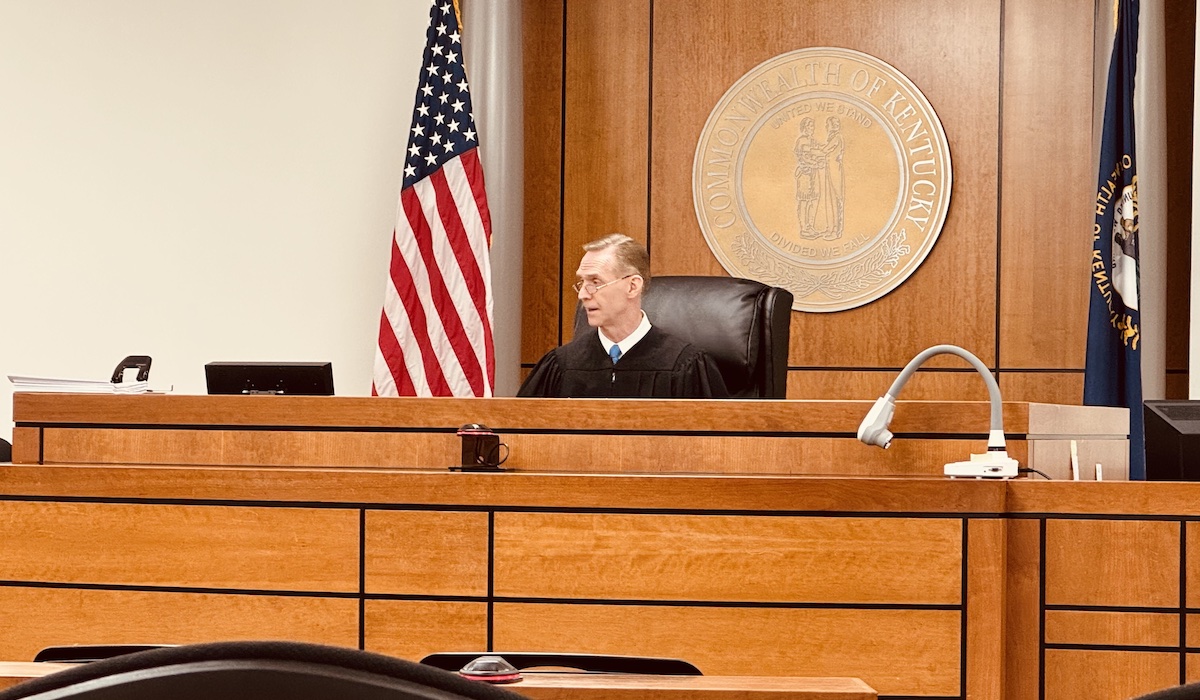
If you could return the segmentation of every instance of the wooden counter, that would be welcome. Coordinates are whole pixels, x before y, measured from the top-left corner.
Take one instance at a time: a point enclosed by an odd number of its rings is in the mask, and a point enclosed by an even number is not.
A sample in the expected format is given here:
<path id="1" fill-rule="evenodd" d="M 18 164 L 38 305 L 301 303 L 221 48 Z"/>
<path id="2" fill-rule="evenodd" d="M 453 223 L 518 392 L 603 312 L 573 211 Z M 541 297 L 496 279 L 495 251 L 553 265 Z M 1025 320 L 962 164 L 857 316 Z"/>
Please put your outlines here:
<path id="1" fill-rule="evenodd" d="M 352 646 L 414 659 L 436 651 L 499 649 L 634 654 L 685 658 L 713 676 L 859 677 L 883 698 L 1002 700 L 1120 700 L 1200 674 L 1200 484 L 954 480 L 900 474 L 940 473 L 943 454 L 976 442 L 973 425 L 987 426 L 984 404 L 901 404 L 893 425 L 899 435 L 892 451 L 850 445 L 865 404 L 854 402 L 619 402 L 306 399 L 277 397 L 76 397 L 17 395 L 18 441 L 27 462 L 0 468 L 0 658 L 27 659 L 45 645 L 81 643 L 184 643 L 222 639 L 282 638 Z M 1034 404 L 1006 406 L 1006 429 L 1033 454 L 1071 438 L 1119 441 L 1121 416 Z M 452 426 L 472 420 L 494 423 L 514 445 L 514 472 L 483 474 L 387 465 L 434 459 L 429 440 L 447 440 L 436 452 L 443 465 L 457 454 Z M 821 476 L 772 473 L 771 454 L 836 472 Z M 886 478 L 854 475 L 881 459 L 894 474 Z M 193 450 L 213 463 L 163 463 Z M 396 441 L 392 452 L 376 453 L 376 434 Z M 594 440 L 615 451 L 610 470 Z M 690 460 L 699 445 L 721 457 Z M 904 443 L 922 444 L 915 456 L 896 451 Z"/>
<path id="2" fill-rule="evenodd" d="M 465 423 L 484 423 L 500 433 L 511 454 L 507 465 L 524 471 L 646 473 L 727 473 L 898 476 L 942 476 L 942 465 L 985 450 L 990 408 L 986 402 L 899 402 L 891 428 L 897 437 L 889 451 L 865 446 L 854 437 L 871 401 L 736 401 L 524 399 L 392 399 L 331 397 L 142 395 L 130 396 L 18 393 L 14 395 L 14 463 L 143 464 L 412 468 L 444 468 L 459 462 L 462 447 L 454 431 Z M 1070 441 L 1075 439 L 1086 479 L 1100 461 L 1109 480 L 1127 475 L 1128 412 L 1124 409 L 1020 403 L 1005 403 L 1004 418 L 1009 452 L 1023 464 L 1057 477 L 1069 474 Z"/>

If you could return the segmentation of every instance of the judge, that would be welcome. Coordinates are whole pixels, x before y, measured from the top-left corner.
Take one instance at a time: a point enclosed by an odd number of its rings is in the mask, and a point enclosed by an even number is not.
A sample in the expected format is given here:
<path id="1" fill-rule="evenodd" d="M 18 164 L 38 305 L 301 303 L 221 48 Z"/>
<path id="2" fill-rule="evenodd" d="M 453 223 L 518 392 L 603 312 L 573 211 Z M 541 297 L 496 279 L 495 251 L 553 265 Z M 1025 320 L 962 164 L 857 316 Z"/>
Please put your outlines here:
<path id="1" fill-rule="evenodd" d="M 641 299 L 650 282 L 649 259 L 645 248 L 629 237 L 621 234 L 611 234 L 583 246 L 585 253 L 577 271 L 578 280 L 574 286 L 593 332 L 583 333 L 568 344 L 552 350 L 541 359 L 518 391 L 521 397 L 585 397 L 726 398 L 730 395 L 713 361 L 700 349 L 653 326 L 641 308 Z"/>

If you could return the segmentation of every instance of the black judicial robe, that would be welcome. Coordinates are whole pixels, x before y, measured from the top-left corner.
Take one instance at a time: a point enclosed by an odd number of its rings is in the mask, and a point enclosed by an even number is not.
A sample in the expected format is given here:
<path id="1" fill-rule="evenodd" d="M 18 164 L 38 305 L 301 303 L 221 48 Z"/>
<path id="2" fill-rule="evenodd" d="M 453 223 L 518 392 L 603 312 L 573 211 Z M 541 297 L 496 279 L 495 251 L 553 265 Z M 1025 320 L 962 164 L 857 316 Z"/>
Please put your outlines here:
<path id="1" fill-rule="evenodd" d="M 713 360 L 699 349 L 652 326 L 647 334 L 614 365 L 595 331 L 587 333 L 568 344 L 552 350 L 541 359 L 518 391 L 519 397 L 637 398 L 727 398 L 729 394 Z"/>

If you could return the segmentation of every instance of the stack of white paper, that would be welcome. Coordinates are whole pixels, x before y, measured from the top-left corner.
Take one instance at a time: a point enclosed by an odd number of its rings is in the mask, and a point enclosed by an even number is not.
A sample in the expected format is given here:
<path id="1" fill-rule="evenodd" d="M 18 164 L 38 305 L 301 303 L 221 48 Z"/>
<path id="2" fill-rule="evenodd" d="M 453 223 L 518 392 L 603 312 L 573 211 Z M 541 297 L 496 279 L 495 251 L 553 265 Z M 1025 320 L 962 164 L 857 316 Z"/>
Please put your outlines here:
<path id="1" fill-rule="evenodd" d="M 13 384 L 14 392 L 51 392 L 74 393 L 130 394 L 145 393 L 148 389 L 148 382 L 126 382 L 119 384 L 114 384 L 109 381 L 8 375 L 9 381 Z"/>

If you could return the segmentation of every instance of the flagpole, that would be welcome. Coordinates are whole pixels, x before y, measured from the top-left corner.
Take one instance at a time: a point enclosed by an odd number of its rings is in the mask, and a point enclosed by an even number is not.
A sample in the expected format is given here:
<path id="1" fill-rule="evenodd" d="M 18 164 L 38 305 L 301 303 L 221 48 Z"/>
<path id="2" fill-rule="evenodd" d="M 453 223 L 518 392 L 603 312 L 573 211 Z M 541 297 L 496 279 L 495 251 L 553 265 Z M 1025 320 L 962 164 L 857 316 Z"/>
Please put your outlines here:
<path id="1" fill-rule="evenodd" d="M 1140 290 L 1142 386 L 1143 399 L 1165 399 L 1166 368 L 1167 220 L 1166 128 L 1165 47 L 1164 0 L 1141 0 L 1137 68 L 1135 84 L 1136 141 L 1138 145 L 1140 265 Z"/>
<path id="2" fill-rule="evenodd" d="M 494 299 L 494 320 L 496 396 L 514 396 L 520 384 L 523 272 L 523 231 L 524 193 L 522 0 L 476 0 L 463 3 L 463 44 L 465 56 L 471 67 L 473 101 L 476 107 L 475 120 L 481 139 L 480 157 L 486 174 L 493 227 L 491 258 Z"/>

